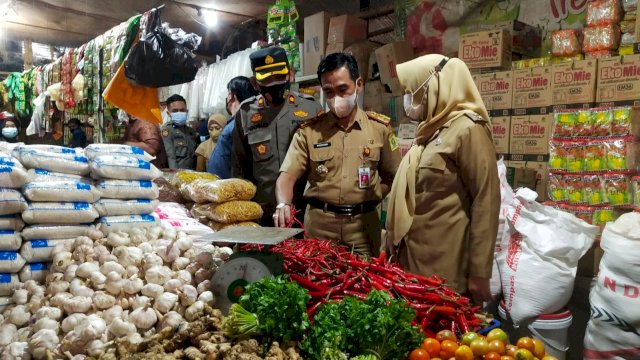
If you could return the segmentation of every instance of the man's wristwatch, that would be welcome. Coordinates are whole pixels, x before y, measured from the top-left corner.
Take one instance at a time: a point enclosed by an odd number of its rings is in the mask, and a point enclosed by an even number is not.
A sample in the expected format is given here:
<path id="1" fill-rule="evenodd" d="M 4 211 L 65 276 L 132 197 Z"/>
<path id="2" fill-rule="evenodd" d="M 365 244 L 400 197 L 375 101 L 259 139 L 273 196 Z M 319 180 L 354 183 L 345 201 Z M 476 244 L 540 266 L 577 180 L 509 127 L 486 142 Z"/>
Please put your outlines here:
<path id="1" fill-rule="evenodd" d="M 276 207 L 276 209 L 281 209 L 287 206 L 289 206 L 292 204 L 284 203 L 279 203 Z"/>

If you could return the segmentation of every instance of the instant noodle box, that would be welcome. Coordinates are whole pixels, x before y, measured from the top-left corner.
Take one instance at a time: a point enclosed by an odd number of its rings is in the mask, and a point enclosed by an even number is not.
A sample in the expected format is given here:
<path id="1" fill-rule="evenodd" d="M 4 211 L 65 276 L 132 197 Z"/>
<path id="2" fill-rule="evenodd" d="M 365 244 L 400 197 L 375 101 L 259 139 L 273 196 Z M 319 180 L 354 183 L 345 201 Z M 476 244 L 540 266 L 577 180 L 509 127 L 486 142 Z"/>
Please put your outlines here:
<path id="1" fill-rule="evenodd" d="M 552 67 L 537 67 L 514 71 L 513 108 L 518 109 L 530 109 L 525 111 L 515 111 L 515 115 L 542 113 L 546 113 L 546 107 L 552 105 Z"/>
<path id="2" fill-rule="evenodd" d="M 513 71 L 505 71 L 503 72 L 499 72 L 474 75 L 473 78 L 480 93 L 485 106 L 492 116 L 508 116 L 512 107 L 513 93 Z"/>
<path id="3" fill-rule="evenodd" d="M 567 107 L 591 107 L 593 102 L 595 101 L 596 93 L 597 61 L 593 60 L 583 60 L 554 64 L 552 67 L 552 95 L 553 105 L 570 105 Z M 576 104 L 578 106 L 570 106 Z"/>
<path id="4" fill-rule="evenodd" d="M 640 91 L 640 55 L 626 55 L 628 56 L 615 57 L 607 59 L 598 59 L 598 66 L 597 101 L 604 106 L 608 106 L 614 104 L 625 104 L 640 105 L 639 97 Z"/>
<path id="5" fill-rule="evenodd" d="M 492 132 L 493 140 L 496 152 L 499 156 L 504 155 L 509 153 L 509 147 L 511 131 L 511 116 L 505 116 L 503 117 L 492 117 L 491 122 L 492 128 Z"/>
<path id="6" fill-rule="evenodd" d="M 511 154 L 534 155 L 545 155 L 549 154 L 549 141 L 551 133 L 553 115 L 549 114 L 546 115 L 535 115 L 515 116 L 511 117 L 511 125 L 509 150 Z"/>
<path id="7" fill-rule="evenodd" d="M 512 41 L 511 32 L 507 30 L 490 30 L 465 34 L 460 36 L 458 57 L 466 63 L 470 70 L 488 68 L 510 70 L 511 63 Z"/>

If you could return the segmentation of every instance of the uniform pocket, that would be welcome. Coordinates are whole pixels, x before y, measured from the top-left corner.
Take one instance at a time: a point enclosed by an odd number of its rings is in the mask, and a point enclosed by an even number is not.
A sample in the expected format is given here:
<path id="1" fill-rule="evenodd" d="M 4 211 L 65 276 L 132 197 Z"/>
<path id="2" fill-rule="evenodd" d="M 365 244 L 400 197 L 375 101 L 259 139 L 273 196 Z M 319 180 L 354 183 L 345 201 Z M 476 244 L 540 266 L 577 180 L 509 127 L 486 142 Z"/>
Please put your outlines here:
<path id="1" fill-rule="evenodd" d="M 251 149 L 254 158 L 256 162 L 262 162 L 267 160 L 273 157 L 273 151 L 271 141 L 271 133 L 266 131 L 264 132 L 253 132 L 247 135 L 248 143 Z"/>
<path id="2" fill-rule="evenodd" d="M 418 180 L 427 192 L 452 191 L 457 185 L 457 176 L 448 165 L 446 155 L 439 153 L 430 153 L 432 154 L 423 153 L 419 166 L 418 175 Z"/>
<path id="3" fill-rule="evenodd" d="M 311 178 L 323 178 L 335 171 L 335 167 L 332 161 L 334 157 L 334 150 L 330 148 L 311 148 L 310 151 L 309 157 L 311 161 Z"/>
<path id="4" fill-rule="evenodd" d="M 184 158 L 188 157 L 189 153 L 188 145 L 185 139 L 179 139 L 175 141 L 175 147 L 174 152 L 175 150 L 175 156 L 178 158 Z"/>
<path id="5" fill-rule="evenodd" d="M 360 159 L 364 162 L 375 166 L 379 162 L 381 155 L 382 148 L 382 144 L 375 144 L 365 148 L 360 148 L 355 150 L 358 151 Z M 368 153 L 367 151 L 368 148 Z"/>

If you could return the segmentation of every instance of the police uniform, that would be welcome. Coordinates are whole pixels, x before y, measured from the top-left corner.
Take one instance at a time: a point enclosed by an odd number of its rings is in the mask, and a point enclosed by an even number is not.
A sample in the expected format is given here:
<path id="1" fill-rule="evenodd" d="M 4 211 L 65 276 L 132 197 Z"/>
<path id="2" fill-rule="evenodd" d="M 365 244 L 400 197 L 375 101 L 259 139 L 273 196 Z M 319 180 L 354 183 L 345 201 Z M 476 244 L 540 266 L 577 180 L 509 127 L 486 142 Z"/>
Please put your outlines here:
<path id="1" fill-rule="evenodd" d="M 370 112 L 366 113 L 358 108 L 355 121 L 350 128 L 344 129 L 332 113 L 324 114 L 301 126 L 294 138 L 281 170 L 297 178 L 309 173 L 309 185 L 304 194 L 309 204 L 305 218 L 305 228 L 310 236 L 341 241 L 360 253 L 369 255 L 377 253 L 379 249 L 381 228 L 379 215 L 376 208 L 383 198 L 381 183 L 391 184 L 401 159 L 398 140 L 389 125 L 390 119 L 386 116 Z"/>
<path id="2" fill-rule="evenodd" d="M 263 208 L 264 214 L 261 223 L 265 226 L 273 226 L 273 220 L 271 216 L 275 210 L 276 203 L 275 194 L 275 186 L 279 172 L 294 134 L 301 124 L 315 117 L 322 112 L 322 108 L 313 98 L 295 93 L 290 93 L 285 95 L 285 103 L 280 107 L 272 107 L 268 105 L 266 99 L 261 95 L 250 98 L 243 102 L 235 117 L 236 123 L 233 144 L 234 153 L 232 171 L 233 177 L 240 177 L 251 181 L 258 187 L 255 199 Z M 265 70 L 280 74 L 284 72 L 288 73 L 286 53 L 279 48 L 267 48 L 251 54 L 252 67 L 256 70 L 267 66 Z M 306 180 L 297 182 L 294 192 L 294 202 L 298 207 L 303 206 L 300 202 Z"/>
<path id="3" fill-rule="evenodd" d="M 172 123 L 162 126 L 161 133 L 165 149 L 167 155 L 169 168 L 174 169 L 195 169 L 195 152 L 197 144 L 197 134 L 195 130 L 188 126 L 176 127 Z"/>

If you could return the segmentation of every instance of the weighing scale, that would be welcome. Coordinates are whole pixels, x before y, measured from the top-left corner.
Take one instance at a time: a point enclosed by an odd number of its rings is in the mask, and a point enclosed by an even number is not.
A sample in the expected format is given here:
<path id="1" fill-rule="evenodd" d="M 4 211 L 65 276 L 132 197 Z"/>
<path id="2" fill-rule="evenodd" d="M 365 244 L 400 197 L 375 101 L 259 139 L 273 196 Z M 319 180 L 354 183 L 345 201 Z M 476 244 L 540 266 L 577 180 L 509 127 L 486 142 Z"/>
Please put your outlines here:
<path id="1" fill-rule="evenodd" d="M 242 251 L 233 254 L 225 263 L 218 267 L 211 280 L 212 291 L 216 298 L 216 306 L 226 314 L 232 304 L 237 302 L 244 292 L 246 286 L 265 277 L 276 276 L 283 273 L 283 259 L 281 254 L 275 254 L 265 251 Z M 201 239 L 218 243 L 251 244 L 262 245 L 266 247 L 276 245 L 301 233 L 304 229 L 286 228 L 262 227 L 255 228 L 249 227 L 231 227 L 212 234 L 201 237 Z"/>

